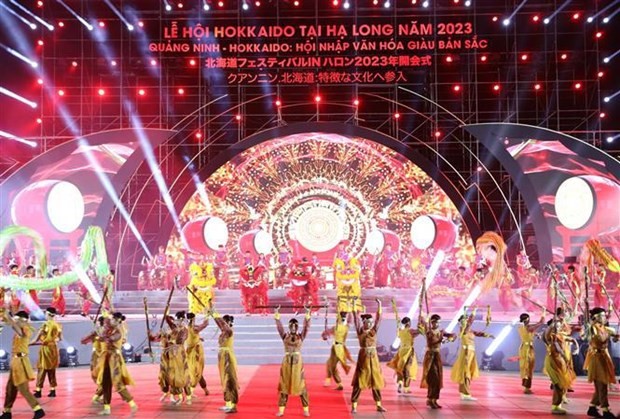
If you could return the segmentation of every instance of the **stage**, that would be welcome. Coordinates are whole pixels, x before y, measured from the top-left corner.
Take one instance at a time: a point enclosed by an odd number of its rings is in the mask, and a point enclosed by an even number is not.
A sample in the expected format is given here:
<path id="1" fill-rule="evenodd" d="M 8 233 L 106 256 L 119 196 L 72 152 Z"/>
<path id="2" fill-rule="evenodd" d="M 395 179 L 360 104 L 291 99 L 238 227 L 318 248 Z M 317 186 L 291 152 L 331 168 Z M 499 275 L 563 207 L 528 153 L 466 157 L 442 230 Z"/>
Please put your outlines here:
<path id="1" fill-rule="evenodd" d="M 350 411 L 350 376 L 344 379 L 345 391 L 337 391 L 323 385 L 325 371 L 323 364 L 307 364 L 305 369 L 307 386 L 309 391 L 311 417 L 318 418 L 432 418 L 439 417 L 462 418 L 505 418 L 550 417 L 551 393 L 548 379 L 541 374 L 536 374 L 533 383 L 533 395 L 522 394 L 518 372 L 481 372 L 481 377 L 473 382 L 472 393 L 477 401 L 460 401 L 458 393 L 458 386 L 449 380 L 450 368 L 444 368 L 444 385 L 439 402 L 444 407 L 440 410 L 432 410 L 425 405 L 425 390 L 419 388 L 419 369 L 418 378 L 412 385 L 412 395 L 402 396 L 397 393 L 391 370 L 383 366 L 386 386 L 382 393 L 384 406 L 388 412 L 382 414 L 375 412 L 370 391 L 363 391 L 358 407 L 358 412 L 354 417 Z M 161 394 L 157 385 L 158 364 L 143 363 L 129 365 L 129 370 L 136 384 L 129 389 L 140 408 L 133 418 L 171 418 L 178 419 L 203 417 L 216 418 L 229 416 L 217 410 L 223 403 L 217 368 L 212 362 L 205 367 L 205 375 L 211 395 L 206 396 L 198 389 L 198 396 L 191 405 L 172 406 L 169 402 L 162 403 L 158 400 Z M 58 397 L 54 399 L 46 398 L 47 388 L 43 390 L 42 406 L 49 417 L 82 418 L 96 417 L 102 406 L 90 404 L 94 388 L 88 367 L 75 368 L 63 368 L 58 370 Z M 264 418 L 273 417 L 277 411 L 277 396 L 278 365 L 241 365 L 238 372 L 241 387 L 237 418 Z M 568 411 L 568 417 L 584 417 L 591 395 L 592 387 L 583 376 L 578 378 L 573 387 L 575 392 L 569 394 L 570 402 L 564 406 Z M 112 417 L 127 417 L 131 415 L 129 407 L 114 393 L 112 401 Z M 299 398 L 291 397 L 284 417 L 303 418 Z M 31 412 L 23 399 L 19 395 L 13 411 L 15 417 L 27 417 Z M 611 408 L 617 410 L 620 403 L 620 393 L 610 392 Z M 3 387 L 7 374 L 1 374 L 0 381 Z"/>

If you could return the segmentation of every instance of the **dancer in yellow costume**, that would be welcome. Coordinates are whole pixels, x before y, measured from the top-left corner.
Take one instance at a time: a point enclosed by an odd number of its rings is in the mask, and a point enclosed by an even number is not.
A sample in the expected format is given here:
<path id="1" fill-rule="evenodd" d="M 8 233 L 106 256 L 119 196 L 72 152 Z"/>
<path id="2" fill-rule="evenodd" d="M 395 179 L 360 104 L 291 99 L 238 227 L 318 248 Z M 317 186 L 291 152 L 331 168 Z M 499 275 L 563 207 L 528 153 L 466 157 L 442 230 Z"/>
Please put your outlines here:
<path id="1" fill-rule="evenodd" d="M 196 317 L 194 313 L 188 313 L 187 315 L 188 323 L 188 335 L 185 344 L 186 346 L 187 360 L 189 370 L 190 382 L 189 384 L 191 393 L 188 397 L 188 403 L 194 396 L 194 388 L 199 384 L 204 391 L 206 396 L 209 394 L 206 381 L 203 375 L 205 361 L 204 354 L 203 340 L 200 336 L 200 332 L 206 328 L 209 323 L 207 317 L 201 324 L 195 325 L 195 319 Z"/>
<path id="2" fill-rule="evenodd" d="M 336 255 L 333 265 L 334 271 L 334 276 L 337 288 L 338 312 L 351 312 L 354 304 L 357 310 L 361 311 L 362 306 L 361 299 L 361 291 L 360 276 L 361 268 L 357 258 L 353 258 L 349 259 L 347 254 Z"/>
<path id="3" fill-rule="evenodd" d="M 420 333 L 418 329 L 411 329 L 411 319 L 405 316 L 401 321 L 395 309 L 395 316 L 398 332 L 398 337 L 400 341 L 400 346 L 392 359 L 387 364 L 388 367 L 393 369 L 397 375 L 397 393 L 402 394 L 411 393 L 410 386 L 411 380 L 416 380 L 417 371 L 418 367 L 417 360 L 413 344 L 415 339 Z M 395 302 L 393 299 L 392 302 L 395 308 Z"/>
<path id="4" fill-rule="evenodd" d="M 163 328 L 156 334 L 149 335 L 149 339 L 153 342 L 159 342 L 161 349 L 160 364 L 159 366 L 158 381 L 162 394 L 159 400 L 163 402 L 170 393 L 170 388 L 168 380 L 168 376 L 170 353 L 169 347 L 170 345 L 170 330 L 166 324 L 164 330 Z M 174 321 L 172 317 L 168 315 L 169 321 L 170 322 Z M 174 402 L 174 398 L 171 396 L 170 402 Z"/>
<path id="5" fill-rule="evenodd" d="M 37 372 L 36 389 L 34 393 L 34 398 L 40 398 L 42 388 L 47 374 L 50 386 L 50 392 L 47 397 L 56 397 L 56 389 L 57 385 L 56 374 L 56 370 L 59 365 L 59 352 L 57 342 L 62 340 L 62 329 L 59 323 L 54 320 L 56 313 L 56 309 L 52 307 L 46 309 L 46 321 L 40 329 L 32 344 L 40 344 L 39 357 L 37 365 Z"/>
<path id="6" fill-rule="evenodd" d="M 104 347 L 102 355 L 98 359 L 99 364 L 98 368 L 99 374 L 97 383 L 101 387 L 104 405 L 103 410 L 98 414 L 103 415 L 111 415 L 111 400 L 113 387 L 117 391 L 123 400 L 129 404 L 132 412 L 137 412 L 137 405 L 126 387 L 128 385 L 133 385 L 134 383 L 127 369 L 121 350 L 123 342 L 122 321 L 123 316 L 122 313 L 117 312 L 104 321 L 104 327 L 101 338 Z"/>
<path id="7" fill-rule="evenodd" d="M 237 413 L 238 393 L 239 387 L 237 375 L 237 363 L 234 351 L 234 334 L 233 330 L 234 322 L 234 317 L 230 315 L 224 315 L 222 318 L 217 312 L 213 312 L 212 315 L 217 325 L 221 332 L 218 339 L 218 344 L 219 348 L 218 355 L 218 367 L 225 405 L 219 409 L 227 413 Z"/>
<path id="8" fill-rule="evenodd" d="M 543 368 L 543 372 L 551 379 L 553 390 L 551 414 L 564 415 L 568 412 L 561 407 L 567 390 L 572 384 L 573 379 L 567 366 L 568 362 L 567 356 L 564 349 L 562 341 L 559 335 L 563 326 L 561 322 L 552 320 L 547 323 L 549 326 L 543 335 L 543 340 L 547 349 Z"/>
<path id="9" fill-rule="evenodd" d="M 485 332 L 475 331 L 471 329 L 475 316 L 475 311 L 468 316 L 462 314 L 459 319 L 460 329 L 459 337 L 460 343 L 457 359 L 452 368 L 451 377 L 452 381 L 459 384 L 459 389 L 461 400 L 471 401 L 476 400 L 470 393 L 470 387 L 471 381 L 479 376 L 479 370 L 475 350 L 475 337 L 486 337 L 494 339 L 494 336 Z"/>
<path id="10" fill-rule="evenodd" d="M 186 400 L 191 405 L 191 399 L 187 398 L 191 393 L 189 389 L 190 379 L 185 343 L 188 335 L 188 329 L 185 323 L 186 314 L 184 311 L 176 312 L 174 321 L 169 318 L 167 320 L 170 331 L 168 338 L 168 345 L 163 351 L 167 353 L 168 359 L 168 364 L 166 380 L 168 385 L 172 403 L 176 405 L 182 403 L 185 394 Z"/>
<path id="11" fill-rule="evenodd" d="M 373 323 L 372 315 L 368 314 L 363 314 L 360 316 L 357 309 L 353 309 L 354 321 L 360 346 L 355 371 L 352 382 L 352 393 L 351 397 L 352 407 L 352 413 L 357 413 L 357 407 L 359 398 L 363 389 L 371 389 L 378 413 L 387 411 L 382 405 L 381 390 L 384 386 L 384 381 L 377 353 L 376 346 L 378 330 L 381 319 L 382 308 L 381 301 L 377 298 L 377 308 L 376 319 Z"/>
<path id="12" fill-rule="evenodd" d="M 443 330 L 439 329 L 439 322 L 441 319 L 439 315 L 433 314 L 430 318 L 428 325 L 423 323 L 419 325 L 420 331 L 426 335 L 427 343 L 426 351 L 423 362 L 423 370 L 420 388 L 427 388 L 427 405 L 433 409 L 439 409 L 443 407 L 438 404 L 440 392 L 443 387 L 443 367 L 440 352 L 440 348 L 443 340 L 453 341 L 456 337 L 456 335 L 448 333 Z"/>
<path id="13" fill-rule="evenodd" d="M 617 342 L 620 336 L 614 329 L 605 326 L 606 322 L 606 314 L 603 308 L 598 307 L 591 310 L 590 315 L 592 322 L 588 335 L 589 335 L 590 341 L 584 364 L 584 368 L 588 373 L 588 381 L 594 384 L 594 393 L 591 399 L 587 415 L 591 417 L 601 417 L 607 419 L 617 417 L 609 410 L 608 391 L 608 385 L 616 383 L 614 365 L 608 351 L 609 338 L 613 338 Z M 602 410 L 602 416 L 598 410 L 599 406 Z"/>
<path id="14" fill-rule="evenodd" d="M 326 363 L 327 377 L 323 386 L 330 386 L 332 377 L 337 385 L 336 390 L 343 390 L 342 381 L 338 371 L 338 364 L 340 364 L 347 375 L 351 368 L 348 362 L 353 362 L 351 355 L 346 346 L 346 341 L 349 329 L 348 312 L 340 312 L 336 319 L 336 325 L 330 329 L 325 330 L 322 334 L 323 340 L 327 340 L 329 336 L 334 336 L 334 342 L 332 345 L 330 355 Z"/>
<path id="15" fill-rule="evenodd" d="M 18 311 L 13 318 L 9 317 L 8 313 L 4 311 L 4 319 L 5 323 L 11 326 L 14 331 L 11 354 L 12 356 L 9 370 L 9 374 L 6 380 L 3 379 L 6 387 L 3 413 L 0 415 L 0 419 L 11 419 L 12 415 L 11 410 L 16 399 L 18 391 L 25 399 L 34 412 L 34 419 L 45 417 L 45 413 L 34 396 L 30 392 L 28 386 L 29 381 L 35 380 L 35 375 L 29 360 L 29 354 L 28 354 L 30 338 L 32 334 L 32 330 L 28 322 L 28 314 L 24 311 Z"/>
<path id="16" fill-rule="evenodd" d="M 302 331 L 298 334 L 298 321 L 293 318 L 289 320 L 289 328 L 288 332 L 285 331 L 280 319 L 279 307 L 275 313 L 275 319 L 278 332 L 284 344 L 285 353 L 280 370 L 280 376 L 278 388 L 279 394 L 279 399 L 278 403 L 279 409 L 276 416 L 283 416 L 289 396 L 300 396 L 303 409 L 303 416 L 310 416 L 309 409 L 309 399 L 305 381 L 305 377 L 301 351 L 302 345 L 309 331 L 311 315 L 311 309 L 307 307 Z"/>
<path id="17" fill-rule="evenodd" d="M 545 324 L 544 319 L 544 310 L 543 315 L 538 323 L 532 325 L 530 322 L 530 316 L 526 313 L 520 314 L 520 322 L 524 324 L 518 328 L 518 332 L 521 339 L 521 342 L 519 350 L 519 358 L 520 374 L 525 394 L 533 394 L 531 389 L 535 363 L 534 338 L 536 332 Z"/>
<path id="18" fill-rule="evenodd" d="M 188 298 L 189 312 L 196 314 L 199 314 L 207 312 L 213 304 L 214 294 L 213 288 L 216 283 L 216 279 L 214 272 L 213 264 L 209 262 L 205 262 L 201 263 L 192 263 L 190 266 L 190 283 L 188 287 L 194 294 L 188 292 Z M 200 301 L 200 302 L 193 296 L 195 295 Z"/>
<path id="19" fill-rule="evenodd" d="M 91 377 L 94 383 L 97 385 L 99 373 L 98 366 L 99 368 L 99 357 L 103 354 L 105 347 L 102 341 L 105 317 L 101 316 L 97 319 L 97 324 L 92 332 L 88 335 L 81 339 L 81 344 L 84 345 L 92 341 L 92 351 L 90 365 Z M 96 391 L 92 398 L 93 404 L 102 402 L 103 401 L 101 388 L 98 385 Z"/>

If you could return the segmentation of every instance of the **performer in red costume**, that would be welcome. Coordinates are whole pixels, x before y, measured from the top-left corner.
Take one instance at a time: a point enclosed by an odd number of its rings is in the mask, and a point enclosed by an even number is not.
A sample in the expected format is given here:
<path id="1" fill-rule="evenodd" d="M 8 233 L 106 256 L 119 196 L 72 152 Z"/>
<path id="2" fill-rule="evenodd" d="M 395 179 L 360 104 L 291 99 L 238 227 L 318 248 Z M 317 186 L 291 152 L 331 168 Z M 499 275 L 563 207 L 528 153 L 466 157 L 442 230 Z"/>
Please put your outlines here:
<path id="1" fill-rule="evenodd" d="M 56 312 L 61 316 L 65 315 L 66 308 L 66 304 L 62 289 L 63 288 L 59 286 L 54 289 L 51 304 L 52 307 L 56 309 Z M 60 269 L 53 269 L 52 274 L 54 278 L 60 276 Z"/>
<path id="2" fill-rule="evenodd" d="M 392 250 L 392 246 L 389 242 L 379 256 L 375 269 L 375 287 L 380 288 L 387 287 L 389 284 L 389 278 L 394 267 L 397 256 L 397 251 Z"/>
<path id="3" fill-rule="evenodd" d="M 268 281 L 266 269 L 260 265 L 255 267 L 251 265 L 247 265 L 240 270 L 240 275 L 241 279 L 239 284 L 242 296 L 242 300 L 244 308 L 247 314 L 261 313 L 265 314 L 268 312 L 266 308 L 258 309 L 255 306 L 264 306 L 268 305 Z"/>
<path id="4" fill-rule="evenodd" d="M 304 259 L 294 262 L 292 268 L 289 273 L 288 278 L 291 285 L 291 290 L 286 294 L 293 300 L 293 304 L 300 307 L 308 305 L 318 305 L 318 282 L 315 273 L 315 269 L 311 262 L 306 259 L 308 258 L 302 258 Z M 312 309 L 317 311 L 317 308 Z"/>

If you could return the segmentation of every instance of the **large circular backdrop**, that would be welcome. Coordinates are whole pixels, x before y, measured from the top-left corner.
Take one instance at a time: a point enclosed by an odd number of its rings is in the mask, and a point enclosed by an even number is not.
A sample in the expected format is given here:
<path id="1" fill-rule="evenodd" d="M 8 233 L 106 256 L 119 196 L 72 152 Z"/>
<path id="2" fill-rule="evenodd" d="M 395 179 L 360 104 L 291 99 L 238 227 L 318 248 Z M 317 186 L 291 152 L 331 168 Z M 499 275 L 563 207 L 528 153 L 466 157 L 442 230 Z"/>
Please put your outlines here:
<path id="1" fill-rule="evenodd" d="M 411 249 L 411 223 L 420 215 L 440 215 L 452 221 L 458 230 L 458 236 L 453 248 L 447 252 L 455 264 L 469 263 L 474 252 L 471 239 L 455 206 L 441 188 L 415 164 L 393 150 L 370 140 L 330 133 L 312 132 L 282 137 L 264 142 L 240 153 L 213 173 L 204 183 L 206 193 L 195 193 L 180 213 L 183 223 L 205 216 L 217 216 L 226 222 L 229 234 L 227 248 L 229 252 L 239 252 L 238 239 L 246 232 L 261 229 L 270 235 L 274 244 L 273 253 L 283 248 L 289 248 L 293 240 L 310 252 L 325 252 L 335 249 L 340 241 L 345 240 L 351 255 L 360 256 L 365 250 L 375 254 L 384 246 L 379 232 L 389 230 L 398 235 L 402 249 Z M 179 236 L 173 236 L 168 246 L 180 250 Z"/>

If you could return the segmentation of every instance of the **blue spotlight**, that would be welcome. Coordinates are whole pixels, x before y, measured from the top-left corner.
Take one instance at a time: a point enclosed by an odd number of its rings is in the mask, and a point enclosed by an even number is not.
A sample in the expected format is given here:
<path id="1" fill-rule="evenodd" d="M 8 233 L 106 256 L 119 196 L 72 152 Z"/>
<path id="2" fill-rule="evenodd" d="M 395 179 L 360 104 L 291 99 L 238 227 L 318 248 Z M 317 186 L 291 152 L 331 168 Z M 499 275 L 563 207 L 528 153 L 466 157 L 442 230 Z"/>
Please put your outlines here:
<path id="1" fill-rule="evenodd" d="M 10 8 L 3 3 L 0 3 L 0 6 L 6 10 L 11 14 L 14 16 L 23 23 L 30 27 L 33 31 L 37 29 L 37 25 L 30 21 L 26 19 Z"/>
<path id="2" fill-rule="evenodd" d="M 60 4 L 81 23 L 90 31 L 93 31 L 94 27 L 72 9 L 62 0 L 55 0 Z"/>
<path id="3" fill-rule="evenodd" d="M 15 141 L 28 145 L 32 147 L 36 147 L 37 143 L 34 142 L 17 136 L 4 131 L 0 130 L 0 137 L 2 137 Z"/>
<path id="4" fill-rule="evenodd" d="M 30 65 L 31 67 L 36 68 L 38 67 L 38 63 L 35 61 L 27 57 L 15 50 L 9 47 L 2 44 L 0 44 L 0 47 L 10 54 L 24 62 Z"/>
<path id="5" fill-rule="evenodd" d="M 5 88 L 0 86 L 0 94 L 3 94 L 12 98 L 29 106 L 34 109 L 34 108 L 38 108 L 36 102 L 31 101 Z"/>
<path id="6" fill-rule="evenodd" d="M 38 22 L 44 26 L 49 30 L 52 31 L 54 30 L 54 26 L 45 21 L 20 4 L 14 0 L 10 0 L 11 3 L 27 14 L 33 18 Z"/>

